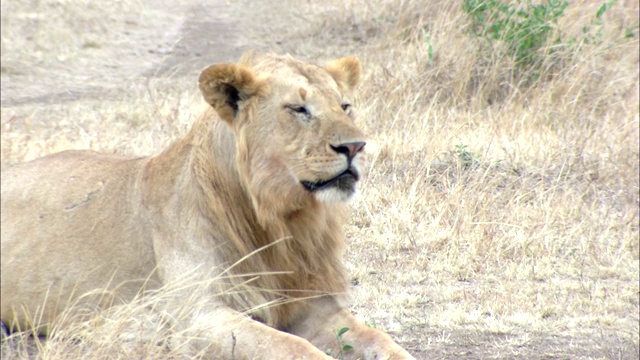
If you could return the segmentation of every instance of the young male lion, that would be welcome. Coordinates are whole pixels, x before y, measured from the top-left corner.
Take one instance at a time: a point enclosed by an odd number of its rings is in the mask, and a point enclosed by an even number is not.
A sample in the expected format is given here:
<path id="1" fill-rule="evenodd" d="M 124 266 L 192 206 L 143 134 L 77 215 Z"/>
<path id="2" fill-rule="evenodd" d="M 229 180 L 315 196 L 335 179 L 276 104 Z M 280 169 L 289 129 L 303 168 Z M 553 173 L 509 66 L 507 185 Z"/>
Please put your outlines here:
<path id="1" fill-rule="evenodd" d="M 355 126 L 351 99 L 361 71 L 359 61 L 353 57 L 338 59 L 322 68 L 285 56 L 267 55 L 259 57 L 246 56 L 240 63 L 208 66 L 199 77 L 199 87 L 210 108 L 194 125 L 189 134 L 158 155 L 132 159 L 86 151 L 67 151 L 15 166 L 2 173 L 1 220 L 1 313 L 2 321 L 15 330 L 34 326 L 29 319 L 40 318 L 43 333 L 70 302 L 102 306 L 133 299 L 140 291 L 190 279 L 194 284 L 179 287 L 168 306 L 193 352 L 205 352 L 209 358 L 236 359 L 326 359 L 325 350 L 338 348 L 336 331 L 348 326 L 342 342 L 354 348 L 343 353 L 344 358 L 387 359 L 409 359 L 413 358 L 382 331 L 361 324 L 345 309 L 344 294 L 349 285 L 341 258 L 344 240 L 340 225 L 340 207 L 354 193 L 363 169 L 364 136 Z M 198 306 L 185 317 L 183 299 L 198 297 Z M 103 288 L 113 295 L 110 299 L 79 296 Z"/>

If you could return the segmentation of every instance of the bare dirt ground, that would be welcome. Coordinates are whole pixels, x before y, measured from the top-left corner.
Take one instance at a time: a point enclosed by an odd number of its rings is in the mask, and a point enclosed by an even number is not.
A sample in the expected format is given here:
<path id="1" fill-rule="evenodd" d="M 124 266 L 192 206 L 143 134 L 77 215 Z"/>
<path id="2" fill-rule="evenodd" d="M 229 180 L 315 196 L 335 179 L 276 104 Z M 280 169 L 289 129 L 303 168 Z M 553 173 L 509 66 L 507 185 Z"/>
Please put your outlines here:
<path id="1" fill-rule="evenodd" d="M 52 0 L 23 2 L 2 0 L 2 15 L 2 167 L 68 148 L 87 148 L 142 156 L 159 150 L 185 131 L 197 110 L 184 110 L 200 102 L 195 83 L 200 70 L 211 63 L 233 62 L 247 50 L 287 53 L 317 63 L 339 56 L 368 51 L 368 65 L 388 83 L 404 70 L 376 62 L 373 43 L 382 36 L 374 28 L 355 24 L 356 14 L 341 14 L 341 5 L 332 2 L 217 0 L 207 2 L 197 1 L 100 2 Z M 638 359 L 638 289 L 624 276 L 603 276 L 592 282 L 577 282 L 569 286 L 555 284 L 556 277 L 541 275 L 536 280 L 475 276 L 473 268 L 436 269 L 439 259 L 427 252 L 452 241 L 447 235 L 431 242 L 410 239 L 413 235 L 396 230 L 393 235 L 407 235 L 409 245 L 389 245 L 376 234 L 385 231 L 367 223 L 366 202 L 355 203 L 357 221 L 348 230 L 354 239 L 348 254 L 349 266 L 354 274 L 354 311 L 367 322 L 388 331 L 418 359 Z M 581 303 L 587 309 L 604 309 L 602 314 L 565 319 L 563 312 L 580 313 Z M 3 357 L 20 357 L 19 344 L 3 340 Z M 474 304 L 505 303 L 502 315 Z M 626 299 L 611 314 L 607 296 Z M 378 186 L 396 180 L 395 174 L 387 180 L 384 174 L 371 181 Z M 380 192 L 372 196 L 383 205 L 396 203 Z M 528 302 L 535 311 L 519 316 L 520 302 Z M 347 19 L 339 26 L 324 21 L 332 16 Z M 513 294 L 515 312 L 510 311 L 506 294 Z M 397 161 L 412 153 L 409 145 L 404 153 L 398 153 Z M 600 306 L 585 305 L 584 298 L 593 298 Z M 418 227 L 419 220 L 411 219 L 406 223 Z M 421 79 L 409 79 L 406 84 L 418 84 Z M 392 213 L 397 210 L 389 205 L 383 210 Z M 451 310 L 456 303 L 465 310 Z M 397 174 L 405 168 L 401 166 L 393 169 Z M 431 274 L 447 274 L 439 278 Z"/>

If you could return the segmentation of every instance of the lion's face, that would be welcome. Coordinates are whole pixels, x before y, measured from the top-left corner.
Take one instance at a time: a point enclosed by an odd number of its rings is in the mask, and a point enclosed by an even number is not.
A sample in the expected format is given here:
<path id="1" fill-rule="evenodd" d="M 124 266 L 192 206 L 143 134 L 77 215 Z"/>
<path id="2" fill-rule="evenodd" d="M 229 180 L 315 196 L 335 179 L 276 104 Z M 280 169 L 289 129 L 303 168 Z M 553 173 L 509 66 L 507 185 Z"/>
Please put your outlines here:
<path id="1" fill-rule="evenodd" d="M 344 201 L 356 192 L 356 184 L 360 178 L 364 167 L 363 161 L 365 144 L 363 133 L 354 126 L 355 112 L 353 108 L 350 89 L 345 89 L 346 84 L 339 84 L 325 69 L 305 64 L 302 68 L 281 67 L 271 72 L 267 80 L 271 92 L 267 101 L 257 102 L 257 116 L 261 121 L 254 122 L 246 126 L 255 126 L 257 131 L 270 135 L 263 138 L 262 150 L 270 151 L 285 163 L 293 176 L 303 188 L 321 201 Z M 273 62 L 262 66 L 274 66 Z"/>
<path id="2" fill-rule="evenodd" d="M 253 193 L 265 192 L 265 187 L 287 199 L 309 197 L 325 202 L 345 201 L 356 192 L 356 185 L 363 172 L 365 138 L 362 133 L 354 124 L 355 113 L 352 104 L 352 91 L 359 79 L 360 65 L 357 59 L 352 57 L 338 59 L 323 68 L 298 61 L 290 57 L 266 56 L 256 60 L 250 67 L 239 65 L 215 65 L 204 70 L 200 78 L 200 87 L 206 100 L 214 107 L 222 119 L 228 123 L 235 134 L 238 145 L 238 158 L 240 171 L 244 168 Z"/>

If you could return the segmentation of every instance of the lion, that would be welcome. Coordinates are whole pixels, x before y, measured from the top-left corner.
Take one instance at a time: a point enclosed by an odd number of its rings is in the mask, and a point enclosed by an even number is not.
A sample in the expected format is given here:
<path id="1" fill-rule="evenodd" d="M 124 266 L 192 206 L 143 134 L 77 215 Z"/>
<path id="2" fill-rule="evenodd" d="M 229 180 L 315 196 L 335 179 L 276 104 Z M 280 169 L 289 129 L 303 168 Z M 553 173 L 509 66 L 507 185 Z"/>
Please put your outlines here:
<path id="1" fill-rule="evenodd" d="M 87 151 L 67 151 L 19 164 L 1 173 L 1 320 L 13 330 L 34 329 L 44 334 L 67 306 L 84 301 L 99 308 L 130 301 L 142 292 L 157 289 L 166 284 L 183 282 L 188 275 L 195 285 L 178 287 L 169 303 L 193 353 L 221 359 L 329 359 L 325 352 L 346 343 L 353 347 L 341 356 L 356 359 L 414 359 L 386 333 L 358 322 L 345 306 L 349 284 L 342 258 L 345 240 L 341 227 L 344 203 L 355 193 L 365 165 L 365 135 L 355 126 L 354 91 L 362 71 L 357 57 L 342 57 L 322 67 L 300 61 L 288 55 L 248 55 L 235 64 L 217 64 L 205 68 L 199 78 L 199 88 L 208 106 L 184 138 L 179 139 L 159 154 L 133 159 Z M 198 298 L 198 308 L 187 316 L 178 316 L 184 298 Z M 105 288 L 111 298 L 82 295 Z M 342 328 L 350 329 L 340 337 L 335 334 Z"/>

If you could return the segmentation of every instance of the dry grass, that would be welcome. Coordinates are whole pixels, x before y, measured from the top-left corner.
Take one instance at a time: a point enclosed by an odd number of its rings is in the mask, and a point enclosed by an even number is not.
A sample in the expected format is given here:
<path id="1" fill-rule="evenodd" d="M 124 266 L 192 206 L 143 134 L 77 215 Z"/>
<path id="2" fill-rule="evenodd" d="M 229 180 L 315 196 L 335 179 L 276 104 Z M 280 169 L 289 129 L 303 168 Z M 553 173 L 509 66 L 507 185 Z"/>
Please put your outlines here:
<path id="1" fill-rule="evenodd" d="M 284 33 L 265 32 L 256 40 L 248 36 L 243 46 L 285 51 L 310 60 L 355 53 L 365 62 L 366 75 L 359 102 L 361 126 L 370 134 L 369 150 L 372 166 L 361 197 L 355 201 L 347 230 L 351 239 L 348 261 L 354 277 L 354 310 L 363 320 L 387 330 L 420 358 L 638 358 L 639 332 L 639 102 L 638 3 L 621 0 L 604 15 L 601 42 L 558 51 L 558 60 L 548 64 L 544 79 L 533 85 L 525 83 L 508 57 L 488 58 L 464 30 L 466 18 L 457 2 L 439 1 L 420 2 L 375 0 L 366 2 L 300 5 L 298 23 L 290 13 L 264 15 L 296 24 Z M 91 148 L 128 154 L 147 154 L 157 151 L 183 133 L 200 108 L 193 78 L 174 76 L 133 77 L 135 68 L 113 74 L 80 64 L 87 51 L 66 57 L 75 66 L 58 68 L 54 75 L 35 65 L 51 63 L 52 48 L 35 49 L 23 45 L 55 42 L 57 35 L 49 27 L 78 28 L 77 21 L 93 14 L 79 5 L 55 5 L 75 8 L 77 17 L 64 24 L 40 18 L 41 34 L 21 34 L 28 22 L 18 16 L 30 13 L 15 2 L 2 3 L 2 166 L 68 148 Z M 140 303 L 108 314 L 120 329 L 114 332 L 88 322 L 77 325 L 77 335 L 43 343 L 25 341 L 24 333 L 2 343 L 3 356 L 24 357 L 28 346 L 43 358 L 127 358 L 126 341 L 121 340 L 131 318 L 146 319 Z M 109 82 L 87 96 L 59 100 L 50 96 L 39 102 L 15 90 L 23 86 L 41 96 L 53 93 L 45 88 L 57 83 L 55 94 L 80 81 L 85 72 Z M 582 26 L 590 22 L 601 3 L 589 1 L 570 5 L 559 26 L 564 39 L 581 36 Z M 164 329 L 146 343 L 144 359 L 171 356 L 157 343 L 163 343 Z M 143 4 L 121 3 L 132 8 L 129 16 L 142 16 Z M 109 35 L 97 34 L 94 43 L 108 43 Z M 42 86 L 32 80 L 44 76 Z M 624 38 L 629 28 L 636 36 Z M 227 6 L 245 7 L 241 1 Z"/>

